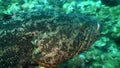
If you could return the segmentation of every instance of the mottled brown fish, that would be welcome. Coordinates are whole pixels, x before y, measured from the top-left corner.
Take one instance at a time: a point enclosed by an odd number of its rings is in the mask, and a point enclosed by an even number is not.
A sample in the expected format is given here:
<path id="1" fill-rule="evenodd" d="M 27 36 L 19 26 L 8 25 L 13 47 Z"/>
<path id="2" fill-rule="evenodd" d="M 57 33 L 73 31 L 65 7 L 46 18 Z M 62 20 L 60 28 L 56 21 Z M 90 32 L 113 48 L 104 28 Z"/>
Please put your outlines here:
<path id="1" fill-rule="evenodd" d="M 91 17 L 81 14 L 59 14 L 55 12 L 51 11 L 46 11 L 48 12 L 42 11 L 34 11 L 36 12 L 19 13 L 14 15 L 14 17 L 8 20 L 4 20 L 0 21 L 0 31 L 1 29 L 0 36 L 0 46 L 1 44 L 0 51 L 0 68 L 33 68 L 38 65 L 38 64 L 47 68 L 53 68 L 62 63 L 79 54 L 83 51 L 87 49 L 95 42 L 100 31 L 100 24 L 95 20 Z"/>
<path id="2" fill-rule="evenodd" d="M 66 14 L 64 15 L 60 15 L 50 19 L 48 23 L 47 20 L 43 23 L 47 23 L 46 26 L 47 29 L 48 27 L 48 31 L 42 33 L 33 40 L 32 43 L 37 47 L 34 49 L 33 56 L 33 61 L 41 65 L 49 68 L 53 68 L 62 63 L 79 54 L 83 51 L 87 49 L 94 43 L 97 38 L 97 37 L 99 34 L 100 28 L 100 24 L 96 22 L 96 21 L 89 17 L 84 16 L 77 14 Z"/>

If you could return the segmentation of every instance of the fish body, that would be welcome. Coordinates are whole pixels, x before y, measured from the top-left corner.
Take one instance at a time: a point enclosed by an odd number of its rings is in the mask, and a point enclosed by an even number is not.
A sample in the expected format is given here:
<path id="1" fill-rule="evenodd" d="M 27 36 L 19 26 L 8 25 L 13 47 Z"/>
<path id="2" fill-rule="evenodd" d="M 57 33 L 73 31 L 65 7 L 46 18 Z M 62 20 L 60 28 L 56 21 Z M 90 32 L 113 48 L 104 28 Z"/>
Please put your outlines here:
<path id="1" fill-rule="evenodd" d="M 0 30 L 2 30 L 0 33 L 0 46 L 1 44 L 0 51 L 0 55 L 1 53 L 0 59 L 2 59 L 0 62 L 0 68 L 21 68 L 30 67 L 31 63 L 32 62 L 36 63 L 44 67 L 53 68 L 62 63 L 70 59 L 79 54 L 83 51 L 87 49 L 96 41 L 98 36 L 100 32 L 100 24 L 95 20 L 91 17 L 81 14 L 61 14 L 51 11 L 36 11 L 38 12 L 34 11 L 36 12 L 20 13 L 14 15 L 15 17 L 8 20 L 4 20 L 0 21 Z M 3 63 L 4 61 L 4 65 Z"/>

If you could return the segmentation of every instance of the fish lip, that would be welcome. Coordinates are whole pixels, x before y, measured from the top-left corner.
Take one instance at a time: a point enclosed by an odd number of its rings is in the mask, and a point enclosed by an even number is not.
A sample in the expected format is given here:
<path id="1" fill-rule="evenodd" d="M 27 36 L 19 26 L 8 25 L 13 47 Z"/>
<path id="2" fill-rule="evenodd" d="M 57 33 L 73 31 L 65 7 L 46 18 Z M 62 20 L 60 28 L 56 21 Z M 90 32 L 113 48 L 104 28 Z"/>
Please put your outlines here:
<path id="1" fill-rule="evenodd" d="M 96 31 L 99 31 L 100 29 L 100 25 L 101 24 L 97 23 L 97 27 Z"/>

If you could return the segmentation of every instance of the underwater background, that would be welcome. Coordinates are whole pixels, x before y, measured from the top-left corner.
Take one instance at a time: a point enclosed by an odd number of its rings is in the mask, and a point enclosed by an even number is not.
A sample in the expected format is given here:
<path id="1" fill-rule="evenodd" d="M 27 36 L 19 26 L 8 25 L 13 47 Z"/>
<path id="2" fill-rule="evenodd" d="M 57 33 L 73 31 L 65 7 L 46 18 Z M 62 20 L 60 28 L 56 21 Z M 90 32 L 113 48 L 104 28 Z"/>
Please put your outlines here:
<path id="1" fill-rule="evenodd" d="M 31 40 L 35 37 L 37 36 L 42 32 L 38 32 L 40 31 L 44 32 L 44 30 L 47 31 L 47 30 L 48 29 L 44 28 L 47 23 L 43 24 L 33 24 L 33 22 L 45 21 L 43 20 L 46 19 L 48 23 L 50 19 L 53 15 L 54 16 L 53 18 L 59 15 L 60 14 L 66 14 L 59 17 L 63 18 L 67 16 L 64 15 L 78 14 L 82 16 L 82 14 L 85 15 L 84 20 L 88 18 L 85 17 L 89 17 L 90 21 L 92 19 L 93 22 L 99 22 L 101 28 L 100 31 L 99 36 L 95 41 L 89 48 L 78 55 L 59 65 L 55 68 L 119 68 L 120 66 L 120 0 L 0 0 L 0 68 L 46 68 L 36 64 L 31 64 L 31 58 L 34 54 L 33 49 L 35 44 L 36 40 L 38 41 L 38 38 L 34 40 Z M 58 28 L 64 29 L 63 26 L 62 26 Z M 40 15 L 40 18 L 37 17 L 37 15 Z M 38 25 L 42 25 L 43 26 L 38 26 Z M 69 17 L 73 18 L 70 16 L 69 16 Z M 59 20 L 60 19 L 56 20 L 59 21 Z M 34 51 L 38 51 L 36 50 L 34 50 Z M 50 68 L 52 67 L 47 67 Z"/>

